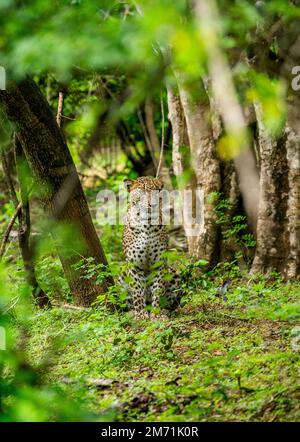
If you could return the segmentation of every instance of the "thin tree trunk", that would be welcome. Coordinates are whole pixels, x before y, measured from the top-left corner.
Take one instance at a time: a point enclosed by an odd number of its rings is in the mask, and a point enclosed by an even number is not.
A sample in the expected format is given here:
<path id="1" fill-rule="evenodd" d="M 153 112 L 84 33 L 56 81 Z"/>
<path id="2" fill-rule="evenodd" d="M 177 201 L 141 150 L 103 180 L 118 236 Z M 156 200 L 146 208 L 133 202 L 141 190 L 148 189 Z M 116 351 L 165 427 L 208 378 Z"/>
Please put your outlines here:
<path id="1" fill-rule="evenodd" d="M 153 150 L 154 160 L 156 167 L 157 167 L 159 161 L 160 149 L 160 141 L 156 132 L 156 130 L 154 122 L 154 106 L 153 101 L 149 98 L 147 98 L 145 102 L 144 108 L 145 114 L 145 123 L 149 139 L 149 141 Z"/>
<path id="2" fill-rule="evenodd" d="M 1 260 L 5 252 L 6 246 L 8 242 L 9 236 L 16 220 L 17 219 L 22 208 L 22 204 L 20 203 L 19 203 L 15 210 L 15 211 L 4 233 L 0 246 L 0 260 Z"/>
<path id="3" fill-rule="evenodd" d="M 241 250 L 237 243 L 237 239 L 235 235 L 228 235 L 228 231 L 232 228 L 232 220 L 235 215 L 240 214 L 239 211 L 240 193 L 237 176 L 233 162 L 234 161 L 229 161 L 225 162 L 221 162 L 220 166 L 221 172 L 221 180 L 222 184 L 221 191 L 221 199 L 227 202 L 222 209 L 223 218 L 223 222 L 220 223 L 220 261 L 224 262 L 231 261 L 235 258 L 236 252 L 240 252 Z M 243 258 L 239 258 L 238 262 L 241 267 L 245 265 Z"/>
<path id="4" fill-rule="evenodd" d="M 41 198 L 46 213 L 61 227 L 72 229 L 75 240 L 73 244 L 64 244 L 62 236 L 57 237 L 60 244 L 58 251 L 63 268 L 76 304 L 86 306 L 90 305 L 99 294 L 106 291 L 110 278 L 97 285 L 94 278 L 86 280 L 84 267 L 78 267 L 79 260 L 85 261 L 90 257 L 94 258 L 95 264 L 103 264 L 105 269 L 108 263 L 98 239 L 91 217 L 85 196 L 71 155 L 57 125 L 48 103 L 34 82 L 27 78 L 18 85 L 13 84 L 5 91 L 0 91 L 0 102 L 7 117 L 15 126 L 16 134 L 21 144 L 28 163 L 42 191 Z M 77 263 L 77 269 L 73 268 Z"/>
<path id="5" fill-rule="evenodd" d="M 17 176 L 19 173 L 20 193 L 20 203 L 18 200 L 14 182 L 12 176 L 11 170 L 8 164 L 7 155 L 3 150 L 1 154 L 2 164 L 5 177 L 11 198 L 12 201 L 15 207 L 15 213 L 9 224 L 4 236 L 0 252 L 0 258 L 3 256 L 8 238 L 16 219 L 18 219 L 18 232 L 19 248 L 23 261 L 27 282 L 32 289 L 32 293 L 37 305 L 41 308 L 47 308 L 52 306 L 48 297 L 40 287 L 35 277 L 34 264 L 32 258 L 32 251 L 29 244 L 30 232 L 30 219 L 28 197 L 28 189 L 25 189 L 24 182 L 21 186 L 21 173 L 18 169 L 18 162 L 15 155 L 16 153 L 16 145 L 14 139 L 14 153 L 13 157 L 17 172 Z"/>
<path id="6" fill-rule="evenodd" d="M 37 305 L 41 308 L 47 308 L 51 307 L 51 302 L 46 294 L 39 285 L 35 275 L 34 254 L 33 246 L 30 241 L 31 224 L 29 202 L 29 190 L 26 183 L 26 176 L 24 176 L 25 171 L 24 166 L 26 165 L 26 161 L 22 147 L 16 136 L 14 137 L 15 157 L 16 169 L 19 183 L 20 199 L 22 206 L 19 217 L 19 221 L 18 236 L 19 246 L 23 261 L 26 274 L 26 278 L 29 285 L 32 289 L 32 294 Z"/>

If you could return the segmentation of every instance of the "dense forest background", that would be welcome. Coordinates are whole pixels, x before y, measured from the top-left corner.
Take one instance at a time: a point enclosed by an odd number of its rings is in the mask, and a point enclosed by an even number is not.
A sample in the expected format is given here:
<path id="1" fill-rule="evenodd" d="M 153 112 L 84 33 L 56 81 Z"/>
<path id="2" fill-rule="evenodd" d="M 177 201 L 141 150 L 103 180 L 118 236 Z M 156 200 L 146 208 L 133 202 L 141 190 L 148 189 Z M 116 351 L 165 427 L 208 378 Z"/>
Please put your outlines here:
<path id="1" fill-rule="evenodd" d="M 300 2 L 296 0 L 249 1 L 245 0 L 162 0 L 122 1 L 60 0 L 52 3 L 39 0 L 3 0 L 0 5 L 0 118 L 0 204 L 0 421 L 119 420 L 214 420 L 299 420 L 300 175 Z M 122 249 L 123 222 L 119 216 L 119 200 L 126 197 L 123 181 L 143 176 L 161 176 L 166 190 L 192 194 L 190 212 L 195 213 L 200 189 L 203 208 L 201 223 L 168 224 L 169 250 L 165 259 L 179 271 L 183 296 L 180 308 L 167 320 L 139 321 L 123 310 L 127 293 L 118 276 L 126 270 Z"/>

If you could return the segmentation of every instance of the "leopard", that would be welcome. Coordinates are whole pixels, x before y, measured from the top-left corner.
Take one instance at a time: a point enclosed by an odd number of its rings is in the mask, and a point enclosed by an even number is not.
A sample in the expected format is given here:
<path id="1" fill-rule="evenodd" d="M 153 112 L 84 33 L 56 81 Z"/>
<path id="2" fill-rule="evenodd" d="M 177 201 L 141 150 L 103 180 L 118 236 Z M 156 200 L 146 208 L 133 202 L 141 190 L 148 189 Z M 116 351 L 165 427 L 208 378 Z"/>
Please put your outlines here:
<path id="1" fill-rule="evenodd" d="M 128 308 L 133 311 L 134 316 L 139 319 L 154 319 L 158 316 L 166 318 L 179 306 L 181 297 L 180 290 L 180 277 L 175 269 L 167 268 L 165 253 L 168 249 L 168 234 L 163 224 L 162 207 L 160 193 L 164 186 L 162 179 L 148 176 L 143 176 L 134 180 L 126 179 L 124 183 L 129 195 L 128 204 L 122 242 L 123 251 L 128 268 L 129 284 Z"/>

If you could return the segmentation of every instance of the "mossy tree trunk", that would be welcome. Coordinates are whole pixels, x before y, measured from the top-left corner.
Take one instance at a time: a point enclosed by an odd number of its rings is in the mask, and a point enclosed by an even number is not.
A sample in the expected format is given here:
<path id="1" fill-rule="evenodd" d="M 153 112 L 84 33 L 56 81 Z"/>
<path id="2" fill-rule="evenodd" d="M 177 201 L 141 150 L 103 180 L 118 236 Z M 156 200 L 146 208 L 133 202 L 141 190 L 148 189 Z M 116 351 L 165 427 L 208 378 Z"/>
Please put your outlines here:
<path id="1" fill-rule="evenodd" d="M 39 187 L 41 201 L 45 211 L 54 225 L 52 233 L 58 241 L 58 253 L 68 282 L 76 304 L 85 306 L 89 306 L 99 294 L 105 292 L 111 280 L 107 279 L 100 284 L 96 284 L 96 278 L 86 279 L 84 267 L 74 266 L 81 261 L 85 262 L 88 258 L 93 258 L 95 264 L 102 264 L 106 267 L 107 261 L 93 224 L 88 206 L 71 154 L 45 98 L 33 80 L 27 78 L 18 84 L 11 84 L 6 91 L 0 91 L 0 103 L 7 119 L 14 125 L 14 129 L 23 149 L 26 159 Z M 72 244 L 66 244 L 62 235 L 58 233 L 63 229 L 72 230 Z"/>

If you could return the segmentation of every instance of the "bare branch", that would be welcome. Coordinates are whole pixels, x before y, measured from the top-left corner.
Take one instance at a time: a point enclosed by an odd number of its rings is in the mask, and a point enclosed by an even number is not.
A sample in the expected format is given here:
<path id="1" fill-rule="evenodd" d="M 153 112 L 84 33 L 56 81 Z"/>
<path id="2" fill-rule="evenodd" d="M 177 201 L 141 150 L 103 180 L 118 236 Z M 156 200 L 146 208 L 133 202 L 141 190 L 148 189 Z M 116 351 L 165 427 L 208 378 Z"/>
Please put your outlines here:
<path id="1" fill-rule="evenodd" d="M 63 92 L 59 92 L 58 104 L 58 108 L 57 112 L 56 121 L 59 127 L 61 126 L 62 113 L 63 107 L 63 103 L 64 97 Z"/>
<path id="2" fill-rule="evenodd" d="M 160 176 L 159 175 L 163 159 L 164 144 L 165 140 L 164 126 L 165 122 L 164 107 L 163 96 L 161 91 L 160 101 L 161 105 L 162 124 L 161 146 L 159 161 L 157 167 L 156 177 Z"/>

